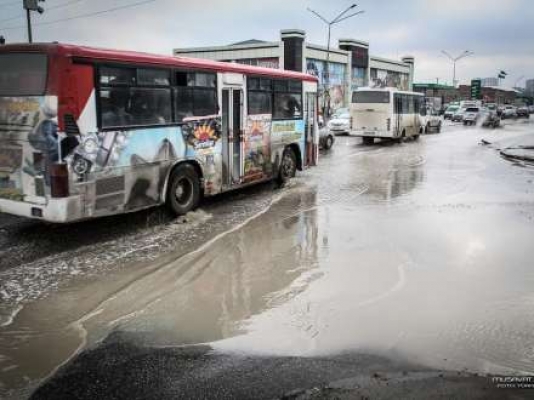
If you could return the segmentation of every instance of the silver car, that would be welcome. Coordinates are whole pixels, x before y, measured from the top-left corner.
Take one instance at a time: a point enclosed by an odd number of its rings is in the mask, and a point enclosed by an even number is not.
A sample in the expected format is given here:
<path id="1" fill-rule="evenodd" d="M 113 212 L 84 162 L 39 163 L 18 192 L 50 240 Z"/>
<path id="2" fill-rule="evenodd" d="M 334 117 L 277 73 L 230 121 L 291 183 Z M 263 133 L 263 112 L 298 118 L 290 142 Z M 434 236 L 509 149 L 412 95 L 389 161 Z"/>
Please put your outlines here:
<path id="1" fill-rule="evenodd" d="M 338 114 L 337 113 L 333 115 L 331 120 L 327 124 L 329 130 L 335 134 L 348 133 L 350 130 L 350 115 L 348 111 L 344 113 Z"/>
<path id="2" fill-rule="evenodd" d="M 470 107 L 466 108 L 464 113 L 463 116 L 463 124 L 466 125 L 472 125 L 476 124 L 479 118 L 480 112 L 480 111 L 479 107 Z"/>

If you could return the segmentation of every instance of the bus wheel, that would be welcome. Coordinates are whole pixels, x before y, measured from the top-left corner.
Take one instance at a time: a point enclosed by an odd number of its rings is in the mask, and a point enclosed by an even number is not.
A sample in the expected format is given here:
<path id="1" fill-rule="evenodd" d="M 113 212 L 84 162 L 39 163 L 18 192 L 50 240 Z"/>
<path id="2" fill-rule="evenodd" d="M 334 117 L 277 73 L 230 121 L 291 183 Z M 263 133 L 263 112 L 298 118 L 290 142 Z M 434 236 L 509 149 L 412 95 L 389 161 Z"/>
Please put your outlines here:
<path id="1" fill-rule="evenodd" d="M 279 169 L 278 180 L 279 185 L 282 186 L 286 183 L 293 177 L 295 176 L 296 172 L 297 165 L 295 153 L 290 147 L 286 147 L 282 156 L 281 164 Z"/>
<path id="2" fill-rule="evenodd" d="M 372 137 L 363 137 L 363 144 L 368 145 L 372 145 L 374 142 L 374 138 Z"/>
<path id="3" fill-rule="evenodd" d="M 200 186 L 198 174 L 193 166 L 189 164 L 181 164 L 174 169 L 171 174 L 167 192 L 167 199 L 166 203 L 171 212 L 177 215 L 183 215 L 197 207 L 200 197 Z"/>

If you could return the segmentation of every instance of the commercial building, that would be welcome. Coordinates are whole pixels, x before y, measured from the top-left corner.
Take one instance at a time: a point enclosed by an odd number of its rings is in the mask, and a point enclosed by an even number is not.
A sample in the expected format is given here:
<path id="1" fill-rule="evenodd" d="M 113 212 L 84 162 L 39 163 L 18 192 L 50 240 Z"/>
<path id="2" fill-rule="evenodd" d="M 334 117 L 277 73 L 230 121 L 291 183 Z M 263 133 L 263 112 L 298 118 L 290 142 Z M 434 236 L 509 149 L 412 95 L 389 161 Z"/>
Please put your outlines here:
<path id="1" fill-rule="evenodd" d="M 484 87 L 495 87 L 499 86 L 499 79 L 496 77 L 488 77 L 486 78 L 482 78 L 481 81 L 481 86 Z"/>
<path id="2" fill-rule="evenodd" d="M 481 87 L 481 96 L 483 101 L 487 103 L 508 104 L 513 104 L 517 97 L 518 91 L 512 88 L 500 87 Z M 458 90 L 462 99 L 471 99 L 471 85 L 460 85 Z"/>
<path id="3" fill-rule="evenodd" d="M 331 109 L 346 107 L 350 102 L 351 92 L 361 86 L 382 87 L 394 87 L 404 90 L 412 90 L 414 70 L 414 58 L 409 56 L 404 57 L 400 60 L 393 60 L 369 55 L 369 42 L 353 39 L 339 39 L 336 47 L 331 47 L 328 52 L 327 47 L 313 44 L 306 42 L 306 31 L 295 29 L 289 29 L 280 31 L 280 41 L 271 42 L 252 39 L 224 46 L 188 48 L 178 48 L 173 50 L 174 56 L 184 56 L 239 63 L 304 72 L 317 76 L 322 89 L 328 86 L 328 93 L 326 97 Z M 320 91 L 320 104 L 323 104 L 324 89 Z M 328 75 L 325 71 L 328 62 Z"/>
<path id="4" fill-rule="evenodd" d="M 460 99 L 460 93 L 457 89 L 452 86 L 434 83 L 413 83 L 413 91 L 421 93 L 428 97 L 441 99 L 441 105 L 446 104 Z"/>
<path id="5" fill-rule="evenodd" d="M 530 97 L 534 97 L 534 79 L 528 79 L 527 81 L 526 79 L 525 90 L 525 94 Z"/>

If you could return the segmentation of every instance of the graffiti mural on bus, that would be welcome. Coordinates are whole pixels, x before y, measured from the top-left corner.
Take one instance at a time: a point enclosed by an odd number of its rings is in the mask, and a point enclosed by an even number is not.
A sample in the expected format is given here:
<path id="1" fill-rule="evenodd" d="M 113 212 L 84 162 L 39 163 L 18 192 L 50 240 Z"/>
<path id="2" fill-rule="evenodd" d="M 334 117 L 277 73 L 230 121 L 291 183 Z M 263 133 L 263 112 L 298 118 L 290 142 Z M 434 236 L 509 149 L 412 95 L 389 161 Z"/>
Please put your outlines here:
<path id="1" fill-rule="evenodd" d="M 272 164 L 270 158 L 270 138 L 269 134 L 271 129 L 271 114 L 260 114 L 247 117 L 244 139 L 244 181 L 252 181 L 262 179 L 271 175 L 272 171 Z"/>
<path id="2" fill-rule="evenodd" d="M 186 142 L 194 151 L 211 150 L 215 148 L 221 137 L 221 118 L 213 116 L 199 118 L 191 117 L 184 119 L 184 124 L 182 127 L 182 133 Z"/>

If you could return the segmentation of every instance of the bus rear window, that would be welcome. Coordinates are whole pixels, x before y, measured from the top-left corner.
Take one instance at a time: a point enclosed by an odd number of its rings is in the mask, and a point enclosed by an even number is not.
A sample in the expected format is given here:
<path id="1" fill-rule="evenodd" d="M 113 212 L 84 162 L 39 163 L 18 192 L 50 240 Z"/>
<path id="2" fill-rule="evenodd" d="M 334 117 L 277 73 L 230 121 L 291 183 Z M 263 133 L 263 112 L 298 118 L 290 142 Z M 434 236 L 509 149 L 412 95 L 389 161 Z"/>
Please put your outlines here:
<path id="1" fill-rule="evenodd" d="M 45 94 L 47 76 L 47 57 L 45 54 L 31 53 L 5 53 L 0 55 L 0 96 L 36 96 Z"/>
<path id="2" fill-rule="evenodd" d="M 352 103 L 390 103 L 390 93 L 386 91 L 354 91 L 352 97 Z"/>

